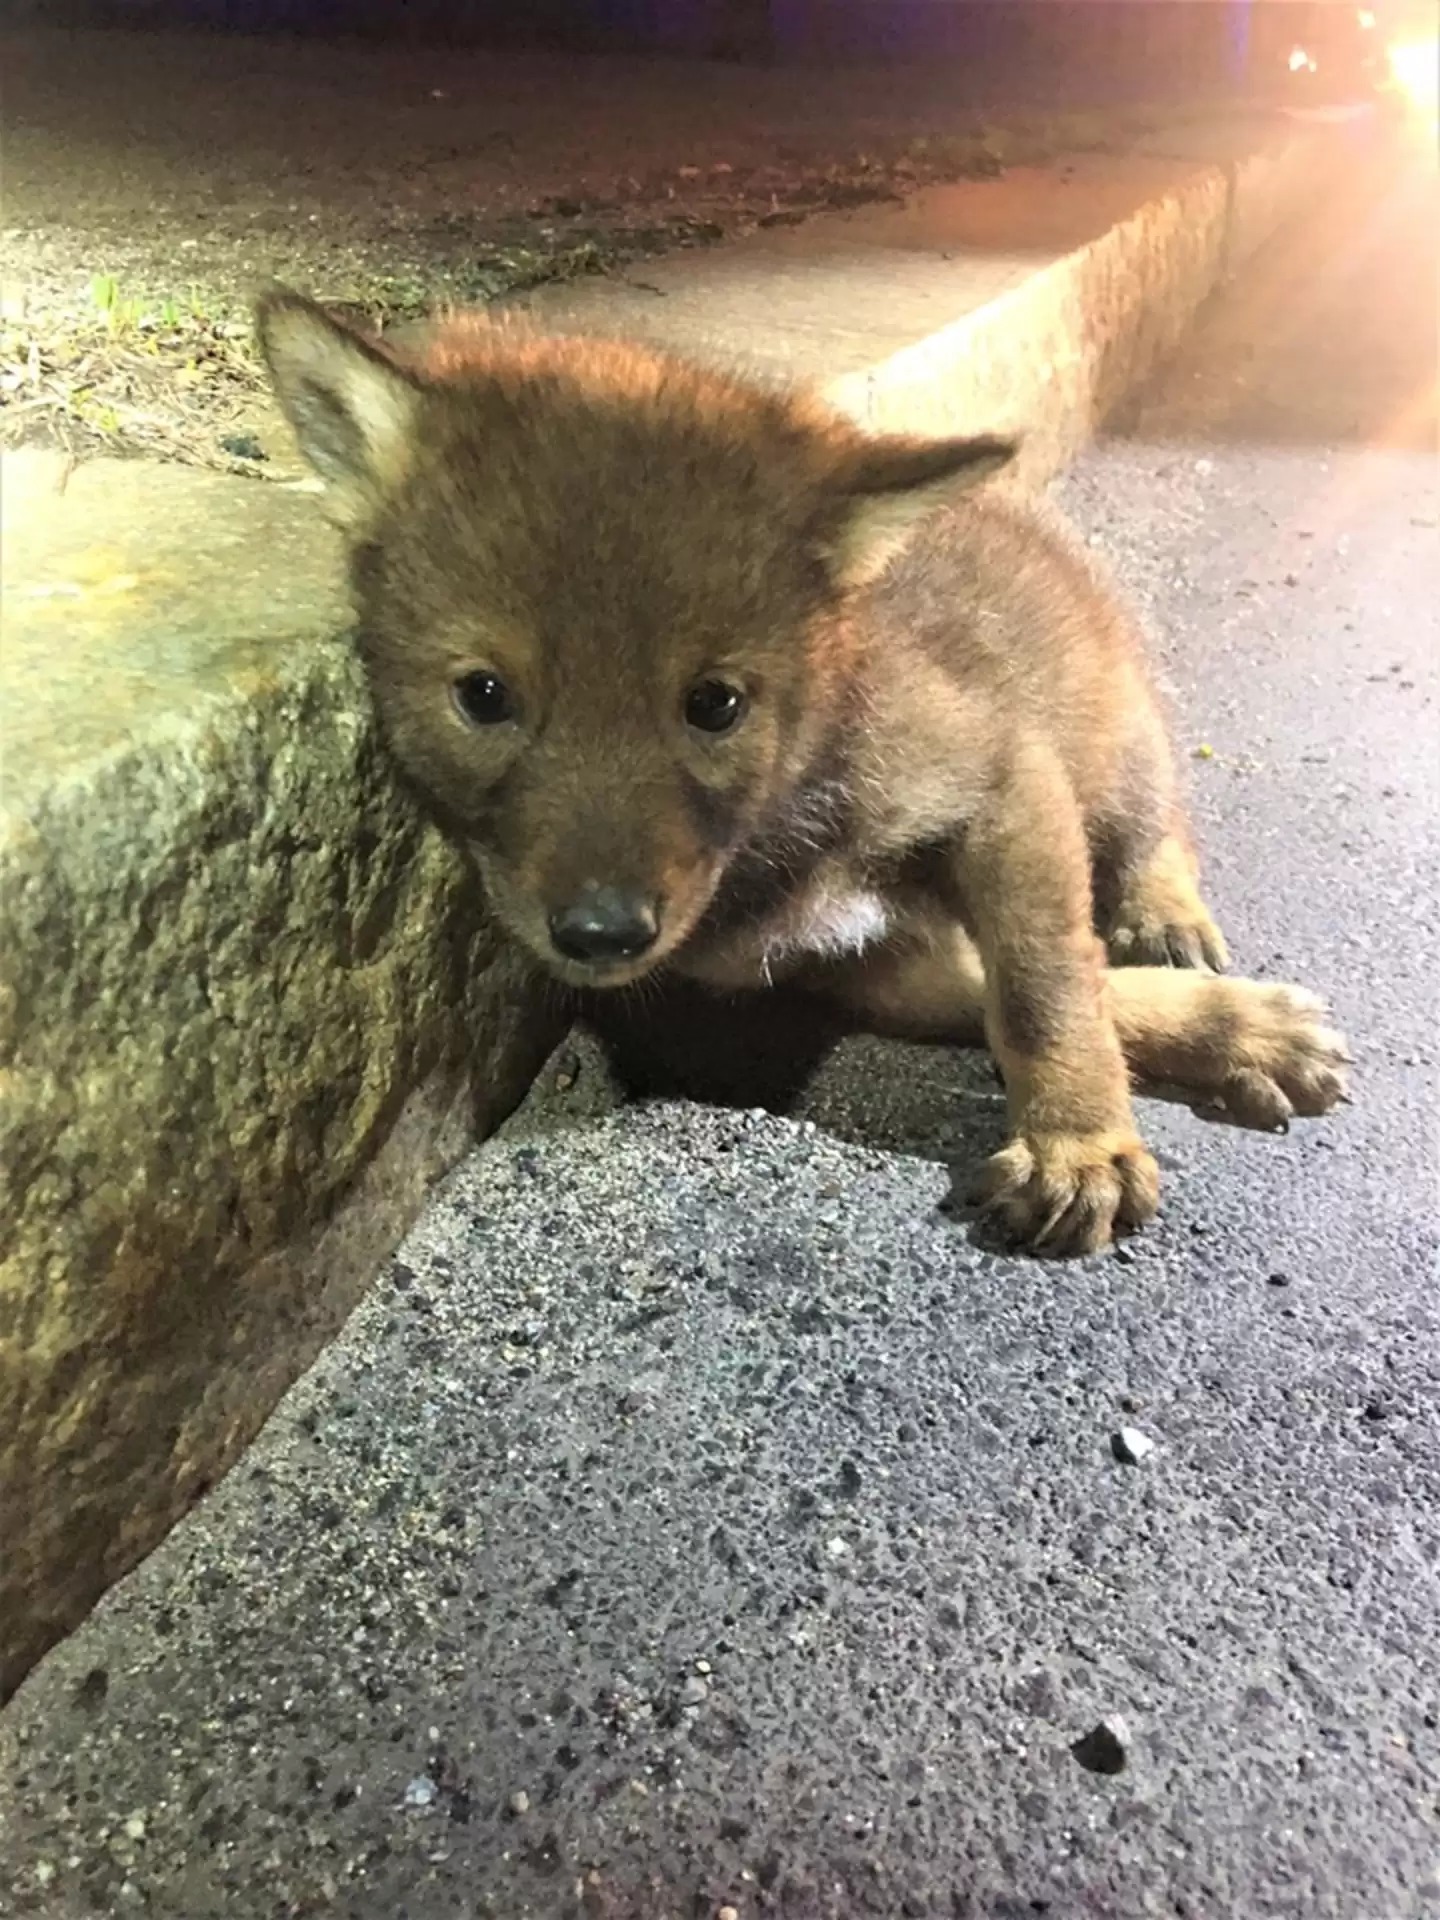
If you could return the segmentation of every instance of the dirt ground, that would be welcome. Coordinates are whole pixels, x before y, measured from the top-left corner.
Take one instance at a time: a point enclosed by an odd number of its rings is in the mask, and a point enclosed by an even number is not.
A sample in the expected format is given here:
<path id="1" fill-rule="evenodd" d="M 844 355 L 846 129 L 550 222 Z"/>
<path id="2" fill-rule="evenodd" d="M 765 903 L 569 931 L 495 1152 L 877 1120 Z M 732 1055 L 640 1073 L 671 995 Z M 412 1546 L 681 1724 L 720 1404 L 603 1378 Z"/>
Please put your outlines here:
<path id="1" fill-rule="evenodd" d="M 138 453 L 263 474 L 276 427 L 251 351 L 247 306 L 258 285 L 279 278 L 384 327 L 454 304 L 486 303 L 557 276 L 630 271 L 655 252 L 712 243 L 748 227 L 901 196 L 928 181 L 978 175 L 1080 149 L 1144 147 L 1175 126 L 1174 112 L 982 109 L 956 75 L 912 70 L 760 71 L 719 63 L 113 32 L 0 35 L 4 91 L 3 303 L 0 307 L 0 443 L 57 445 L 73 455 Z"/>

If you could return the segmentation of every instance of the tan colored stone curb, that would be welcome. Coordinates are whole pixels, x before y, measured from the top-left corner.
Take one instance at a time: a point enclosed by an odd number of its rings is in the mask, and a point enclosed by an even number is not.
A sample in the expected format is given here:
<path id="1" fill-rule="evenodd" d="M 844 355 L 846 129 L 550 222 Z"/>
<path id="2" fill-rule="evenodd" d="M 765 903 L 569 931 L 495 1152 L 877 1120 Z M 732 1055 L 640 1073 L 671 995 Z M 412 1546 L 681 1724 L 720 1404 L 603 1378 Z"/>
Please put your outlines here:
<path id="1" fill-rule="evenodd" d="M 24 459 L 7 464 L 0 760 L 0 1677 L 4 1694 L 234 1459 L 274 1403 L 339 1326 L 419 1207 L 427 1184 L 518 1099 L 555 1038 L 480 920 L 457 859 L 398 796 L 376 747 L 345 627 L 339 552 L 304 495 L 176 468 L 100 461 L 80 468 L 59 500 Z"/>
<path id="2" fill-rule="evenodd" d="M 899 211 L 870 209 L 789 231 L 762 233 L 704 256 L 678 256 L 648 264 L 643 282 L 604 281 L 544 289 L 517 302 L 532 322 L 553 330 L 624 333 L 775 378 L 815 383 L 836 404 L 874 431 L 1022 431 L 1026 447 L 1014 479 L 1022 486 L 1042 486 L 1090 440 L 1102 420 L 1173 350 L 1210 294 L 1259 247 L 1341 154 L 1332 129 L 1299 126 L 1261 148 L 1218 163 L 1149 151 L 1129 158 L 1083 156 L 1067 169 L 1075 207 L 1057 219 L 1054 170 L 1019 169 L 983 192 L 1002 201 L 998 212 L 977 218 L 974 184 L 926 189 Z"/>
<path id="3" fill-rule="evenodd" d="M 59 485 L 50 463 L 15 455 L 5 463 L 4 622 L 0 635 L 0 1659 L 0 1699 L 229 1464 L 354 1304 L 419 1207 L 427 1184 L 518 1098 L 558 1035 L 556 1018 L 495 945 L 455 858 L 395 791 L 375 742 L 343 633 L 339 553 L 306 494 L 186 470 L 95 462 Z M 1159 187 L 1082 246 L 1006 265 L 976 299 L 977 281 L 932 250 L 958 202 L 908 212 L 907 298 L 876 298 L 875 275 L 902 274 L 895 227 L 816 223 L 805 235 L 656 265 L 668 282 L 754 268 L 751 294 L 686 318 L 684 300 L 657 300 L 672 338 L 824 382 L 836 399 L 876 427 L 1025 427 L 1027 481 L 1042 482 L 1084 443 L 1101 417 L 1178 339 L 1234 253 L 1252 250 L 1287 209 L 1317 149 L 1302 139 L 1234 168 L 1170 164 Z M 825 246 L 862 246 L 845 283 L 862 306 L 869 271 L 873 327 L 844 323 L 825 304 Z"/>

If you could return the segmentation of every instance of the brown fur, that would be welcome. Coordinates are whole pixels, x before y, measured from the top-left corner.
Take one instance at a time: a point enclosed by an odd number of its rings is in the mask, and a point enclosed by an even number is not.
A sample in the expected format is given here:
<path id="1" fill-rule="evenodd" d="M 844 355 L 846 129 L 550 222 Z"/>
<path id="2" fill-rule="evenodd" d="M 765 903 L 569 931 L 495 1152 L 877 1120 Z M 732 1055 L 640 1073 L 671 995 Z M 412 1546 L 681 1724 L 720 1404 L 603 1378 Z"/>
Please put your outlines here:
<path id="1" fill-rule="evenodd" d="M 396 761 L 477 862 L 495 913 L 545 967 L 574 988 L 620 987 L 664 972 L 728 992 L 790 979 L 884 1030 L 988 1040 L 1006 1081 L 1015 1139 L 986 1169 L 980 1197 L 1018 1240 L 1056 1252 L 1089 1251 L 1154 1214 L 1159 1180 L 1131 1111 L 1130 1076 L 1172 1082 L 1245 1124 L 1272 1126 L 1331 1107 L 1343 1092 L 1343 1045 L 1298 991 L 1174 970 L 1225 966 L 1225 943 L 1203 901 L 1166 735 L 1133 624 L 1089 558 L 1053 516 L 979 488 L 1012 451 L 998 440 L 870 439 L 820 407 L 616 342 L 534 339 L 469 319 L 452 325 L 420 359 L 402 364 L 293 295 L 273 294 L 259 308 L 260 335 L 279 395 L 350 536 L 363 657 Z M 558 921 L 580 901 L 641 905 L 654 944 L 600 963 L 557 950 Z M 718 681 L 745 699 L 740 724 L 718 736 L 687 724 L 689 690 Z M 505 686 L 503 718 L 475 725 L 456 710 L 453 688 Z"/>

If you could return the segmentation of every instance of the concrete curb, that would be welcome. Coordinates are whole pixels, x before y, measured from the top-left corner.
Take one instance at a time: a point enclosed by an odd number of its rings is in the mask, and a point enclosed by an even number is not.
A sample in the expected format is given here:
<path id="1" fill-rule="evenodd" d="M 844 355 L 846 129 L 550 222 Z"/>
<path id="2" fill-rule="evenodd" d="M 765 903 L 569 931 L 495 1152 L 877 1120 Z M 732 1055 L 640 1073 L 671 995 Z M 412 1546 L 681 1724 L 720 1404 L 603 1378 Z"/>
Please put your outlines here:
<path id="1" fill-rule="evenodd" d="M 962 431 L 973 425 L 1023 431 L 1023 451 L 1014 479 L 1020 486 L 1041 487 L 1079 452 L 1118 403 L 1141 384 L 1183 337 L 1201 304 L 1222 278 L 1228 234 L 1226 177 L 1220 170 L 1202 169 L 1089 245 L 1065 256 L 931 339 L 860 377 L 849 376 L 829 388 L 833 400 L 873 430 Z"/>
<path id="2" fill-rule="evenodd" d="M 0 1504 L 7 1541 L 0 1577 L 0 1699 L 228 1466 L 348 1312 L 417 1210 L 427 1184 L 513 1105 L 559 1032 L 480 922 L 457 862 L 392 790 L 344 645 L 335 546 L 291 491 L 170 469 L 83 467 L 61 501 L 34 486 L 37 462 L 7 461 L 6 613 L 0 823 L 0 1171 Z M 813 340 L 768 337 L 768 361 L 822 380 L 836 401 L 876 428 L 1025 427 L 1024 484 L 1045 482 L 1179 339 L 1229 263 L 1255 250 L 1313 179 L 1319 141 L 1301 133 L 1242 163 L 1174 166 L 1165 190 L 1096 237 L 881 357 L 828 369 Z M 748 323 L 732 312 L 719 345 L 732 357 Z"/>
<path id="3" fill-rule="evenodd" d="M 1207 297 L 1260 247 L 1340 152 L 1333 127 L 1298 124 L 1263 147 L 1217 162 L 1191 158 L 1181 137 L 1173 154 L 1153 148 L 1137 161 L 1134 191 L 1099 231 L 1070 246 L 1024 235 L 1002 270 L 979 282 L 979 298 L 940 266 L 976 243 L 968 222 L 951 204 L 959 189 L 924 189 L 900 216 L 889 211 L 823 221 L 795 232 L 762 233 L 709 254 L 653 262 L 642 284 L 608 281 L 541 290 L 514 302 L 532 322 L 551 330 L 626 334 L 768 377 L 815 383 L 836 405 L 873 431 L 1021 430 L 1026 445 L 1013 477 L 1020 487 L 1041 487 L 1075 456 L 1119 403 L 1176 347 Z M 891 270 L 894 293 L 882 318 L 864 297 Z M 1114 163 L 1081 158 L 1075 163 L 1080 185 Z M 931 274 L 912 271 L 923 254 L 936 264 Z M 862 308 L 858 323 L 843 320 L 853 302 Z"/>
<path id="4" fill-rule="evenodd" d="M 1265 242 L 1293 206 L 1318 156 L 1315 139 L 1297 134 L 1276 147 L 1220 168 L 1204 167 L 1085 247 L 1073 251 L 930 339 L 860 376 L 845 376 L 827 389 L 834 402 L 874 431 L 963 431 L 976 425 L 1024 432 L 1024 453 L 1015 478 L 1022 487 L 1041 487 L 1079 453 L 1107 418 L 1178 346 L 1207 297 Z"/>

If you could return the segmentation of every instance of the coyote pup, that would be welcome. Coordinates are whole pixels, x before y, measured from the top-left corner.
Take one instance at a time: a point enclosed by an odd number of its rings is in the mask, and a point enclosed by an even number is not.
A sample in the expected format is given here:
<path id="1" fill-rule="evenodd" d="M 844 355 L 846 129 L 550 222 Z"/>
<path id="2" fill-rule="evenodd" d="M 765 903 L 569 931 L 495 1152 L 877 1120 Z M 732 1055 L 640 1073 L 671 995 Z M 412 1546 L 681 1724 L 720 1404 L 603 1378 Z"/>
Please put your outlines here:
<path id="1" fill-rule="evenodd" d="M 1275 1130 L 1343 1098 L 1347 1053 L 1313 997 L 1294 987 L 1223 978 L 1226 945 L 1201 896 L 1169 746 L 1133 624 L 1085 555 L 1048 514 L 981 487 L 1015 451 L 999 438 L 868 437 L 809 398 L 769 392 L 631 344 L 531 337 L 469 317 L 406 359 L 280 289 L 258 305 L 259 337 L 281 404 L 349 537 L 360 649 L 396 763 L 476 863 L 493 913 L 553 976 L 575 988 L 625 988 L 660 968 L 723 993 L 798 982 L 883 1034 L 988 1042 L 1005 1082 L 1013 1138 L 985 1167 L 977 1197 L 1012 1240 L 1057 1255 L 1092 1251 L 1155 1214 L 1159 1175 L 1132 1116 L 1131 1077 L 1168 1084 L 1242 1125 Z"/>

